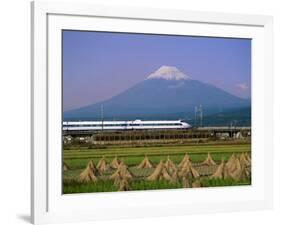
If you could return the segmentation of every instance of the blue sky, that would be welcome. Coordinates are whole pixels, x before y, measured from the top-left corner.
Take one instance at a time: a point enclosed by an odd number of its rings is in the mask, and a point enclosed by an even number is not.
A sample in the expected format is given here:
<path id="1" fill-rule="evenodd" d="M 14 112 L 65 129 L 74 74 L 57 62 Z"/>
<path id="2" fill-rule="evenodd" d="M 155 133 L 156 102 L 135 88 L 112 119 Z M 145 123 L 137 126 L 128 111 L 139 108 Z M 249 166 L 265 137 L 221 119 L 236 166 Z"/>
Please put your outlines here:
<path id="1" fill-rule="evenodd" d="M 250 98 L 251 88 L 251 40 L 247 39 L 219 38 L 161 35 L 154 35 L 136 34 L 83 31 L 63 31 L 63 105 L 64 111 L 87 105 L 108 99 L 125 90 L 143 80 L 150 74 L 163 65 L 174 66 L 192 78 L 203 82 L 212 84 L 229 92 L 237 96 L 245 98 Z"/>

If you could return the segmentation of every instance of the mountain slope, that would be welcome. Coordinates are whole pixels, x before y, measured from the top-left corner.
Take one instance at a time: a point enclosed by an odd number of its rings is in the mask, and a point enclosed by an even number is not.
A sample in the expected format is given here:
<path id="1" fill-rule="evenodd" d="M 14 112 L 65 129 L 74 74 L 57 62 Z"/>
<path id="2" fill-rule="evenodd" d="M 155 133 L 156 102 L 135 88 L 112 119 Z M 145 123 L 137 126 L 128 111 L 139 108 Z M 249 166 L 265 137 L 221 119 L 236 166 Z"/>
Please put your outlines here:
<path id="1" fill-rule="evenodd" d="M 108 100 L 81 108 L 65 112 L 63 117 L 66 119 L 84 119 L 88 118 L 96 119 L 100 119 L 101 111 L 102 106 L 104 109 L 104 117 L 110 119 L 150 119 L 161 118 L 178 119 L 179 114 L 181 115 L 192 116 L 194 111 L 194 106 L 201 104 L 204 109 L 204 114 L 208 114 L 220 112 L 227 109 L 233 109 L 250 106 L 250 101 L 232 95 L 223 90 L 209 84 L 206 84 L 192 79 L 178 70 L 177 68 L 164 66 L 148 76 L 145 80 L 139 83 L 118 95 Z"/>

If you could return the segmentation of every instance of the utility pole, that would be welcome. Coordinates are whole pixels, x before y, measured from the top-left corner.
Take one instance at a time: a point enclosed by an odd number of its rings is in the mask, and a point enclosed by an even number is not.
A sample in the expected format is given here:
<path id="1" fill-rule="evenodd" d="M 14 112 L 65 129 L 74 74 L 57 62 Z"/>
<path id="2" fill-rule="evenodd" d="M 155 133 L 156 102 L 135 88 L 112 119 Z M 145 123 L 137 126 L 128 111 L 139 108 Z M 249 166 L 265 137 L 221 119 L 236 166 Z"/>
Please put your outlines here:
<path id="1" fill-rule="evenodd" d="M 197 106 L 195 106 L 194 111 L 195 115 L 194 122 L 194 127 L 196 127 L 197 123 L 196 125 L 197 121 L 197 113 L 198 109 Z"/>
<path id="2" fill-rule="evenodd" d="M 232 139 L 233 137 L 233 124 L 234 123 L 230 122 L 230 129 L 231 135 L 230 135 Z"/>
<path id="3" fill-rule="evenodd" d="M 103 103 L 101 106 L 101 114 L 102 126 L 102 130 L 103 132 L 104 120 L 104 114 Z"/>
<path id="4" fill-rule="evenodd" d="M 194 113 L 195 113 L 194 124 L 195 128 L 197 124 L 197 119 L 199 119 L 198 123 L 198 127 L 203 127 L 203 109 L 201 103 L 199 106 L 195 106 Z"/>
<path id="5" fill-rule="evenodd" d="M 199 107 L 200 109 L 200 126 L 203 127 L 203 109 L 201 103 Z"/>

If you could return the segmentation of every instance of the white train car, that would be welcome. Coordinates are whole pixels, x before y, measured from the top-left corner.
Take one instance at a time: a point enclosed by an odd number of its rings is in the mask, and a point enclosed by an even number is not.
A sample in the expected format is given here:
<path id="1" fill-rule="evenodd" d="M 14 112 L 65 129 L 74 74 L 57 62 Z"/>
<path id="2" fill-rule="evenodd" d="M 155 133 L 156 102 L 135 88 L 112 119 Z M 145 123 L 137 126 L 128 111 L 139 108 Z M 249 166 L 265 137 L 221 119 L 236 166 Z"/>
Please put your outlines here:
<path id="1" fill-rule="evenodd" d="M 155 129 L 187 129 L 192 127 L 187 123 L 180 120 L 169 120 L 149 121 L 135 120 L 133 121 L 64 121 L 63 124 L 63 130 L 66 131 L 87 131 L 94 130 L 92 131 L 107 130 L 143 130 L 148 129 L 146 130 Z"/>

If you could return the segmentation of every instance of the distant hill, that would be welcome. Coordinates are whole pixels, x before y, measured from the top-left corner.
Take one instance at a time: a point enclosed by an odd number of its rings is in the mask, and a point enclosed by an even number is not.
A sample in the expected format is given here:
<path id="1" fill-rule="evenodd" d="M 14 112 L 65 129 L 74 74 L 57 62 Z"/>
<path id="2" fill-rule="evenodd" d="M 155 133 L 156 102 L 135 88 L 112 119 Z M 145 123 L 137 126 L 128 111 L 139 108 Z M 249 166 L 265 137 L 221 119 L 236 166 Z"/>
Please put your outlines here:
<path id="1" fill-rule="evenodd" d="M 202 105 L 204 110 L 204 116 L 241 108 L 250 107 L 250 100 L 240 98 L 212 85 L 208 84 L 192 79 L 174 67 L 163 66 L 155 72 L 149 75 L 146 79 L 141 82 L 108 100 L 77 109 L 64 112 L 64 119 L 69 120 L 76 119 L 80 120 L 89 119 L 101 119 L 101 109 L 103 106 L 104 115 L 104 119 L 128 120 L 135 119 L 166 119 L 193 118 L 195 106 Z"/>
<path id="2" fill-rule="evenodd" d="M 232 110 L 224 112 L 214 114 L 205 116 L 203 118 L 203 126 L 231 126 L 229 125 L 236 126 L 251 126 L 251 110 L 250 106 L 245 108 L 237 109 L 232 111 Z M 194 119 L 189 120 L 191 121 L 187 121 L 193 125 L 194 125 L 195 123 Z M 199 124 L 199 120 L 197 120 L 197 125 Z"/>

